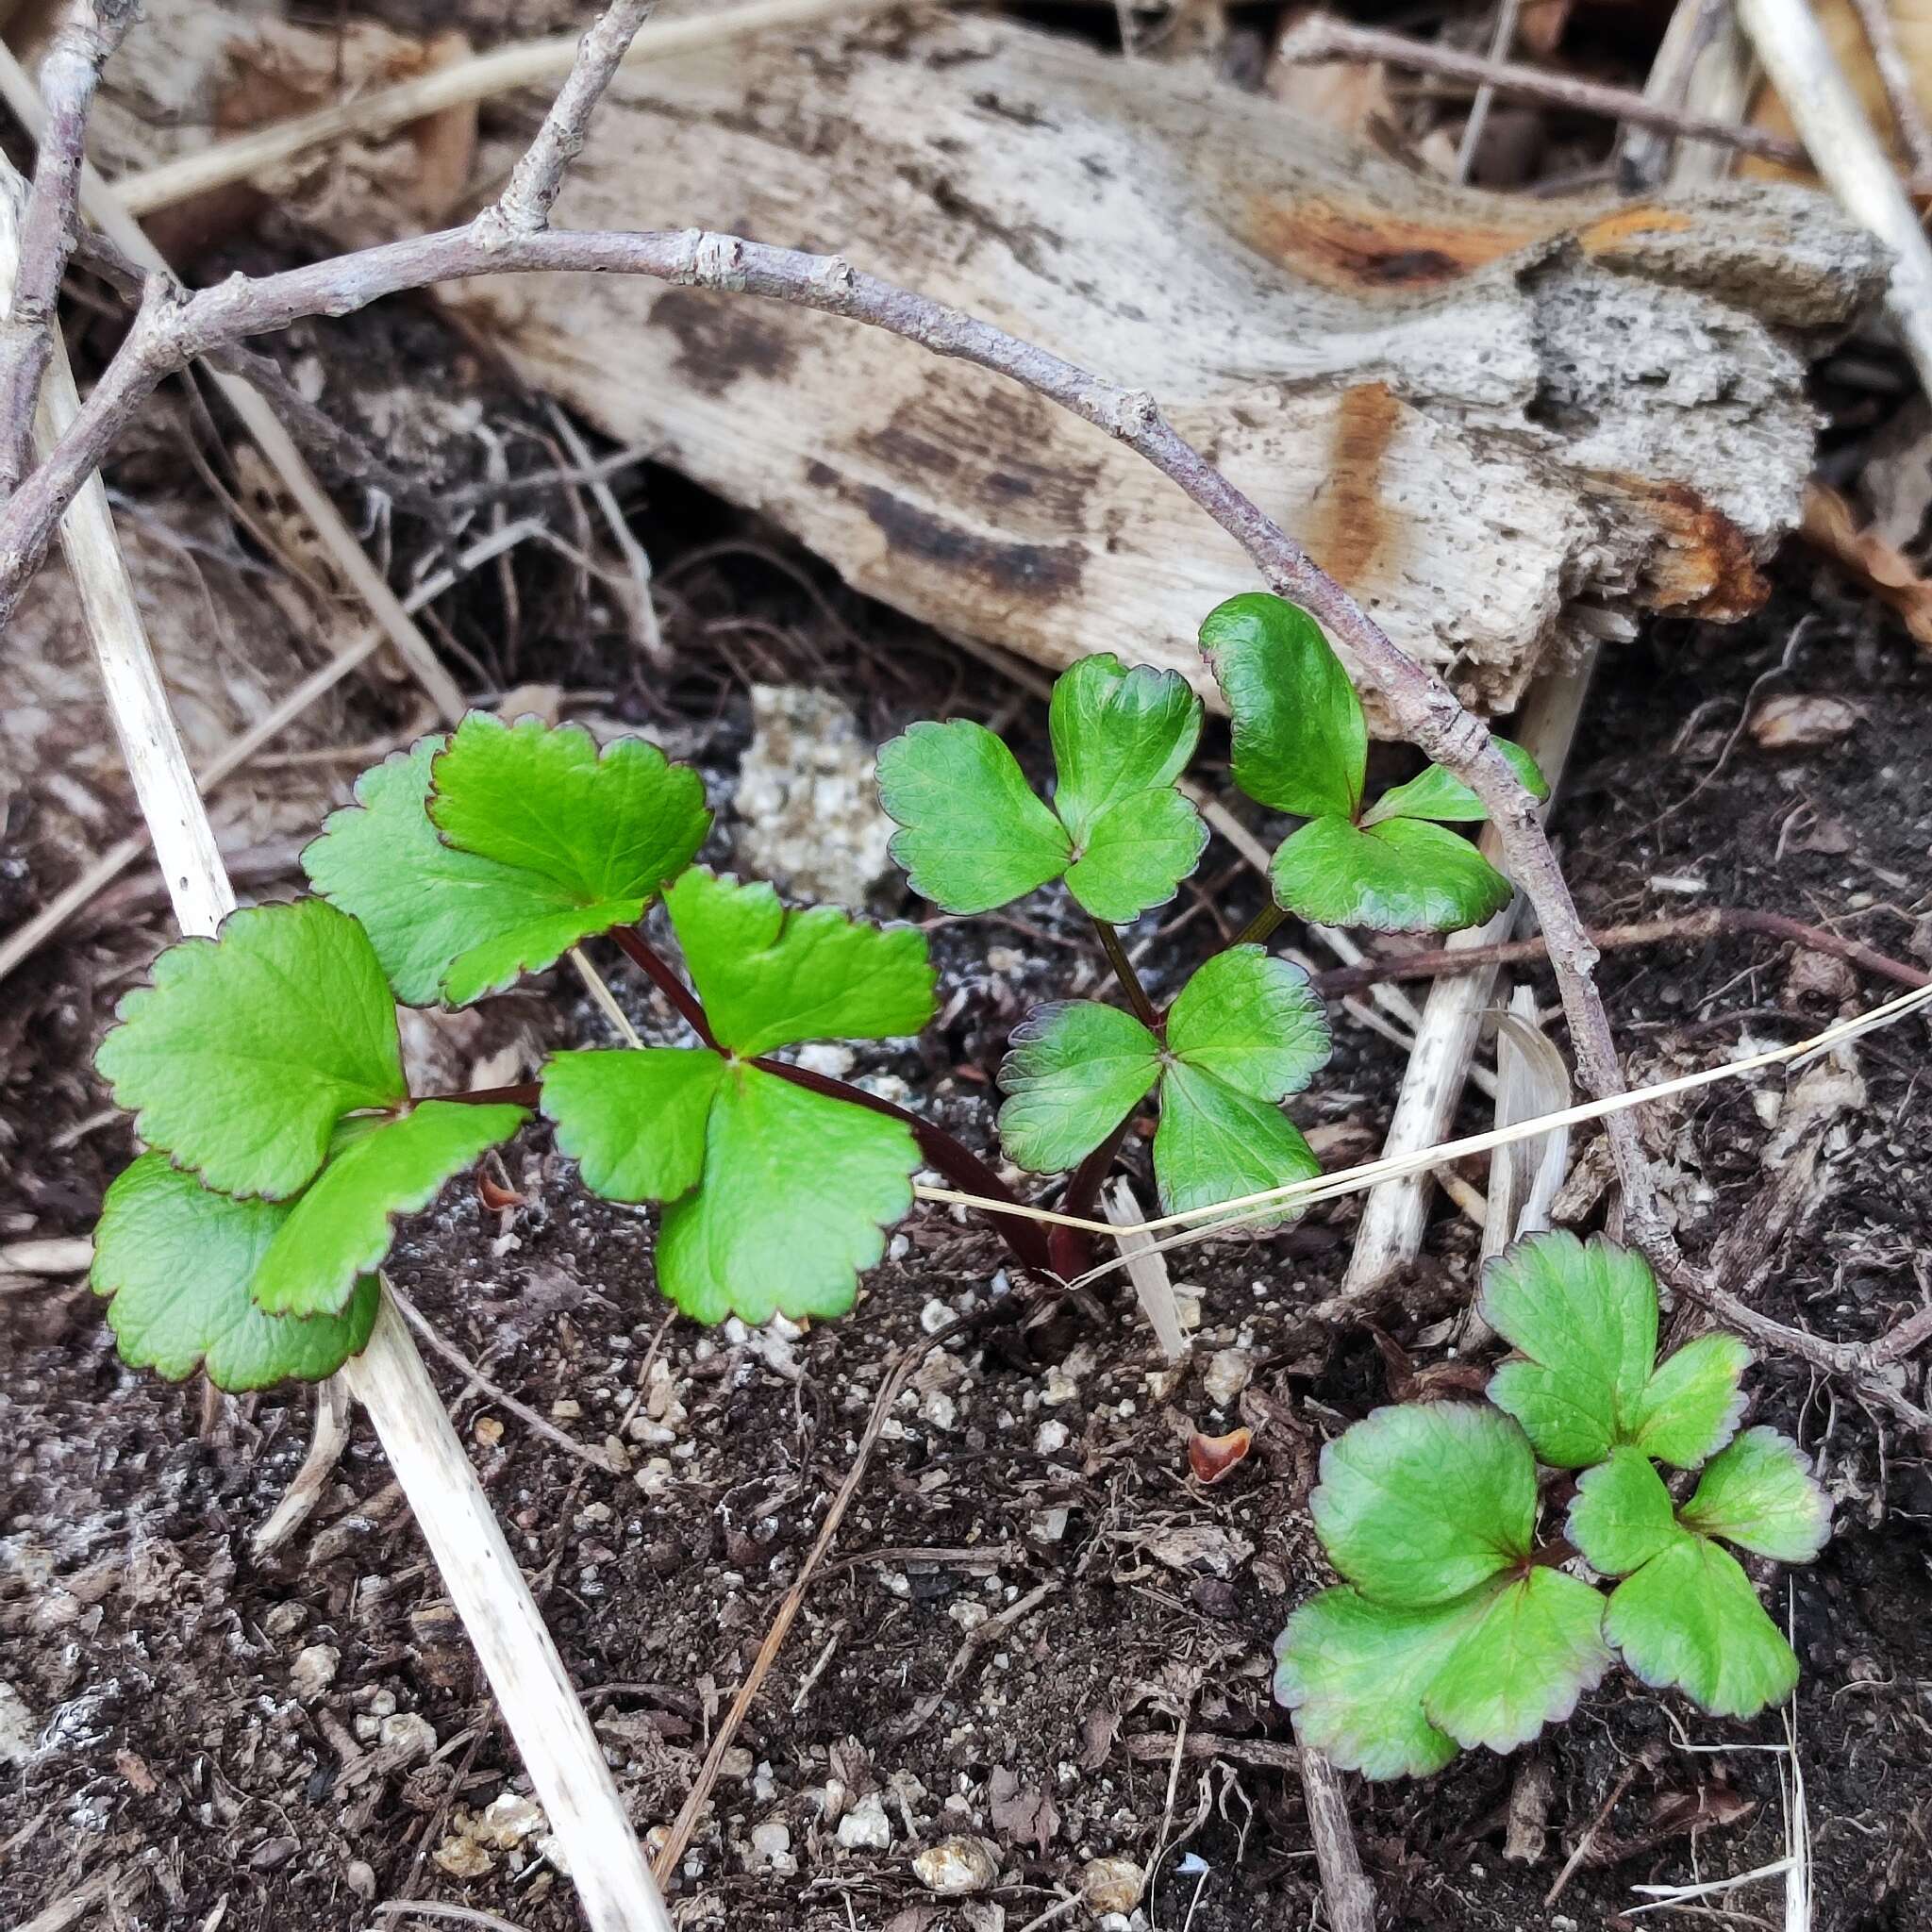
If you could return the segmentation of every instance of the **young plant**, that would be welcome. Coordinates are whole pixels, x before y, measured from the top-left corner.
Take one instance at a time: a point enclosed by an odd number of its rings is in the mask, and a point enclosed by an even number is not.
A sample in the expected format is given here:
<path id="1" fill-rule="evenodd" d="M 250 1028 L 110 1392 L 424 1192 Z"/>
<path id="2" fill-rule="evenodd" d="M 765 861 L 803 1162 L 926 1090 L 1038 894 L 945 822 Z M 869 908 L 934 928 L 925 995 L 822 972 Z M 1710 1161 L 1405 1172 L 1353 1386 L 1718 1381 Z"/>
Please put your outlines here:
<path id="1" fill-rule="evenodd" d="M 1471 788 L 1437 764 L 1364 807 L 1368 732 L 1360 701 L 1341 661 L 1314 622 L 1296 607 L 1266 593 L 1245 593 L 1219 605 L 1201 626 L 1201 646 L 1227 702 L 1233 728 L 1232 775 L 1238 787 L 1260 804 L 1307 820 L 1274 853 L 1270 877 L 1278 907 L 1319 924 L 1390 931 L 1453 930 L 1480 924 L 1501 910 L 1512 896 L 1509 882 L 1448 824 L 1480 823 L 1486 812 Z M 1547 787 L 1532 758 L 1519 746 L 1498 738 L 1492 741 L 1535 797 L 1547 797 Z"/>
<path id="2" fill-rule="evenodd" d="M 934 973 L 921 933 L 877 926 L 830 908 L 787 910 L 769 886 L 723 878 L 692 863 L 711 825 L 699 776 L 639 738 L 599 748 L 583 730 L 476 715 L 369 771 L 303 858 L 318 897 L 234 914 L 218 938 L 172 947 L 123 1007 L 97 1063 L 150 1149 L 114 1183 L 103 1207 L 93 1276 L 127 1360 L 238 1388 L 328 1374 L 367 1340 L 394 1225 L 541 1108 L 592 1191 L 662 1209 L 655 1260 L 663 1292 L 697 1320 L 831 1315 L 849 1307 L 926 1163 L 983 1201 L 1019 1264 L 1070 1274 L 1084 1257 L 1064 1229 L 1050 1242 L 987 1163 L 936 1125 L 784 1058 L 806 1042 L 909 1036 L 934 1016 Z M 1329 1033 L 1305 974 L 1249 941 L 1206 960 L 1163 1012 L 1142 986 L 1115 927 L 1169 900 L 1198 863 L 1208 834 L 1177 783 L 1202 731 L 1202 704 L 1184 679 L 1099 654 L 1058 680 L 1049 713 L 1057 777 L 1051 807 L 1033 794 L 1006 745 L 974 723 L 917 724 L 879 753 L 881 799 L 901 826 L 892 846 L 915 888 L 954 912 L 983 911 L 1058 878 L 1088 914 L 1134 1011 L 1086 999 L 1044 1005 L 1014 1035 L 997 1132 L 1008 1158 L 1038 1174 L 1076 1167 L 1064 1205 L 1084 1213 L 1141 1105 L 1158 1097 L 1155 1179 L 1168 1210 L 1210 1208 L 1314 1174 L 1315 1158 L 1281 1107 L 1327 1059 Z M 1480 816 L 1471 795 L 1436 772 L 1358 811 L 1365 735 L 1345 674 L 1312 623 L 1277 599 L 1250 596 L 1221 607 L 1203 634 L 1234 715 L 1237 777 L 1264 801 L 1322 812 L 1374 847 L 1391 824 Z M 529 1086 L 489 1092 L 413 1095 L 403 1078 L 396 1005 L 461 1007 L 502 991 L 606 934 L 660 988 L 693 1036 L 680 1046 L 555 1054 Z M 1493 878 L 1468 844 L 1436 826 L 1433 841 L 1403 846 L 1407 910 L 1458 912 L 1472 867 Z M 683 977 L 639 929 L 658 900 L 683 955 Z"/>
<path id="3" fill-rule="evenodd" d="M 1641 1257 L 1604 1241 L 1551 1232 L 1517 1243 L 1489 1267 L 1478 1306 L 1485 1318 L 1518 1352 L 1490 1380 L 1490 1406 L 1436 1402 L 1381 1408 L 1324 1448 L 1311 1507 L 1319 1538 L 1345 1584 L 1321 1592 L 1291 1616 L 1277 1643 L 1276 1692 L 1305 1741 L 1373 1779 L 1437 1771 L 1466 1746 L 1509 1751 L 1565 1717 L 1618 1657 L 1647 1685 L 1680 1688 L 1713 1715 L 1748 1716 L 1790 1693 L 1798 1663 L 1724 1541 L 1790 1563 L 1813 1559 L 1829 1535 L 1829 1504 L 1795 1444 L 1767 1427 L 1736 1434 L 1748 1354 L 1732 1336 L 1705 1335 L 1657 1363 L 1656 1284 Z M 1579 1471 L 1563 1540 L 1537 1542 L 1538 1466 Z M 1655 1463 L 1703 1471 L 1688 1501 L 1677 1503 Z M 1608 1594 L 1560 1566 L 1579 1560 L 1603 1578 L 1623 1578 Z"/>

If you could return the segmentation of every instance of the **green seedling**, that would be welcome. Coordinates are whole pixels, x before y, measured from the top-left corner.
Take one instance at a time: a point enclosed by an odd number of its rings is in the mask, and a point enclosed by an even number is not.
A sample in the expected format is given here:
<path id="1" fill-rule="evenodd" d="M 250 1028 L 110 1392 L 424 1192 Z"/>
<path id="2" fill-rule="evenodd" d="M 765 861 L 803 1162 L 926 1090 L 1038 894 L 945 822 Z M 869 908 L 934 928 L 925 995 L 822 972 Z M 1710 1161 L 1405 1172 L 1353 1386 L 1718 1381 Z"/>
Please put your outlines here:
<path id="1" fill-rule="evenodd" d="M 541 1109 L 592 1191 L 660 1209 L 655 1263 L 663 1292 L 695 1319 L 831 1316 L 850 1307 L 926 1165 L 980 1200 L 1021 1266 L 1069 1274 L 1085 1257 L 1065 1229 L 1049 1240 L 983 1159 L 935 1124 L 791 1060 L 807 1043 L 913 1036 L 934 1017 L 934 974 L 924 936 L 824 908 L 787 909 L 769 886 L 720 877 L 693 863 L 712 823 L 699 776 L 640 738 L 598 747 L 582 729 L 477 715 L 367 772 L 303 857 L 316 897 L 236 913 L 218 937 L 172 947 L 123 1007 L 97 1062 L 150 1150 L 114 1182 L 103 1208 L 93 1277 L 127 1360 L 238 1388 L 328 1374 L 366 1341 L 394 1226 Z M 1049 718 L 1057 777 L 1050 805 L 1032 793 L 1010 750 L 977 724 L 917 724 L 879 753 L 879 786 L 911 884 L 951 912 L 983 911 L 1058 879 L 1091 917 L 1132 1011 L 1091 999 L 1042 1006 L 1014 1034 L 997 1131 L 1008 1158 L 1037 1174 L 1075 1170 L 1059 1205 L 1083 1216 L 1140 1109 L 1158 1106 L 1153 1167 L 1167 1209 L 1206 1209 L 1314 1174 L 1318 1164 L 1284 1108 L 1328 1058 L 1328 1027 L 1306 974 L 1248 941 L 1206 959 L 1164 1011 L 1143 988 L 1115 927 L 1171 899 L 1199 861 L 1208 833 L 1178 782 L 1201 735 L 1202 703 L 1183 678 L 1100 655 L 1078 662 L 1055 684 Z M 1275 598 L 1248 596 L 1214 612 L 1203 639 L 1234 716 L 1237 778 L 1257 797 L 1377 845 L 1404 825 L 1480 817 L 1472 795 L 1434 770 L 1362 812 L 1363 718 L 1339 661 L 1309 620 Z M 691 1028 L 684 1044 L 553 1055 L 529 1085 L 489 1092 L 413 1094 L 404 1077 L 397 1005 L 462 1007 L 505 990 L 606 935 L 652 978 Z M 1496 879 L 1466 842 L 1436 824 L 1364 916 L 1462 917 L 1472 869 Z M 646 940 L 641 922 L 658 904 L 682 954 L 682 974 Z"/>
<path id="2" fill-rule="evenodd" d="M 1233 728 L 1233 778 L 1257 802 L 1306 820 L 1275 851 L 1270 874 L 1278 907 L 1316 923 L 1388 931 L 1453 930 L 1480 924 L 1505 908 L 1512 894 L 1508 881 L 1449 824 L 1482 822 L 1485 808 L 1468 786 L 1437 764 L 1364 807 L 1368 735 L 1361 704 L 1342 664 L 1312 619 L 1295 607 L 1266 593 L 1246 593 L 1221 604 L 1202 625 L 1201 645 L 1227 703 Z M 1535 797 L 1547 797 L 1547 788 L 1533 759 L 1519 745 L 1492 740 Z"/>
<path id="3" fill-rule="evenodd" d="M 1326 1446 L 1311 1507 L 1319 1539 L 1344 1584 L 1319 1593 L 1291 1616 L 1277 1643 L 1276 1696 L 1295 1711 L 1298 1734 L 1341 1765 L 1377 1779 L 1436 1771 L 1466 1746 L 1509 1751 L 1563 1718 L 1618 1658 L 1647 1685 L 1680 1688 L 1713 1715 L 1749 1716 L 1790 1693 L 1798 1664 L 1725 1542 L 1790 1563 L 1813 1559 L 1829 1535 L 1829 1504 L 1794 1443 L 1766 1427 L 1736 1435 L 1748 1355 L 1733 1337 L 1704 1336 L 1657 1363 L 1656 1284 L 1641 1258 L 1605 1241 L 1557 1233 L 1532 1237 L 1497 1257 L 1485 1276 L 1480 1311 L 1516 1350 L 1489 1383 L 1490 1404 L 1427 1403 L 1381 1408 Z M 1568 1539 L 1538 1543 L 1539 1464 L 1581 1472 L 1567 1517 Z M 1687 1502 L 1676 1503 L 1656 1462 L 1702 1471 Z M 1570 1571 L 1579 1562 L 1617 1585 L 1608 1594 Z"/>

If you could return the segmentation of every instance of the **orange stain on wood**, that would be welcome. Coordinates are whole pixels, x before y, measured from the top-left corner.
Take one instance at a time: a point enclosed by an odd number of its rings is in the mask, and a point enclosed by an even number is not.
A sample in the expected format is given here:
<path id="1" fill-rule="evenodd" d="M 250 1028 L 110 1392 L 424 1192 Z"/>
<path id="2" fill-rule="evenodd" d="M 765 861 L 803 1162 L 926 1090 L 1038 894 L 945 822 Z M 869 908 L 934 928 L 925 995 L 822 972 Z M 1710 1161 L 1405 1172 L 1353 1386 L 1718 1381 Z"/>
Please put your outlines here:
<path id="1" fill-rule="evenodd" d="M 1587 254 L 1595 257 L 1615 253 L 1624 242 L 1643 235 L 1682 233 L 1696 227 L 1696 217 L 1684 210 L 1639 205 L 1619 209 L 1592 222 L 1577 231 L 1577 242 Z"/>
<path id="2" fill-rule="evenodd" d="M 1382 464 L 1400 420 L 1402 404 L 1388 385 L 1378 382 L 1354 386 L 1343 392 L 1338 407 L 1327 476 L 1316 502 L 1310 551 L 1324 570 L 1347 587 L 1357 586 L 1377 560 L 1390 535 L 1389 516 L 1381 490 Z"/>
<path id="3" fill-rule="evenodd" d="M 1405 217 L 1368 204 L 1353 208 L 1316 196 L 1291 203 L 1257 196 L 1247 205 L 1241 237 L 1271 260 L 1319 286 L 1353 293 L 1416 291 L 1452 281 L 1530 242 L 1550 230 L 1532 225 L 1457 225 Z"/>

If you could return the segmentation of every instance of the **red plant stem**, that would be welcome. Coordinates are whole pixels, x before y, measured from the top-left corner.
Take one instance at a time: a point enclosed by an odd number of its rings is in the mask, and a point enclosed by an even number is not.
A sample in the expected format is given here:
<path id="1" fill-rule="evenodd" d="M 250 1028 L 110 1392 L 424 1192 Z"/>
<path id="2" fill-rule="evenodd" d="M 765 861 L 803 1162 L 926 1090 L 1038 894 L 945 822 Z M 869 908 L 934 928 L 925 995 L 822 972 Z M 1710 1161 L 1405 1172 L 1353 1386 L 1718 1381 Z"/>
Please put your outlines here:
<path id="1" fill-rule="evenodd" d="M 1689 914 L 1590 930 L 1590 939 L 1601 952 L 1661 943 L 1704 941 L 1726 932 L 1755 934 L 1792 942 L 1808 950 L 1827 954 L 1912 990 L 1932 984 L 1932 974 L 1860 943 L 1777 913 L 1751 908 L 1714 908 Z M 1439 949 L 1371 960 L 1316 974 L 1312 983 L 1324 997 L 1351 992 L 1387 981 L 1435 979 L 1491 966 L 1538 962 L 1546 958 L 1547 943 L 1539 937 L 1463 949 Z"/>
<path id="2" fill-rule="evenodd" d="M 715 1049 L 719 1047 L 700 1001 L 675 972 L 634 926 L 615 927 L 608 935 L 636 965 L 651 979 L 677 1012 L 697 1034 L 705 1046 Z"/>
<path id="3" fill-rule="evenodd" d="M 432 1100 L 444 1103 L 475 1106 L 505 1104 L 532 1108 L 539 1107 L 541 1096 L 541 1082 L 528 1082 L 524 1084 L 421 1096 L 414 1101 L 416 1106 Z"/>
<path id="4" fill-rule="evenodd" d="M 1009 1204 L 1016 1208 L 1022 1205 L 1012 1191 L 988 1164 L 943 1128 L 854 1085 L 780 1061 L 759 1057 L 753 1065 L 809 1091 L 865 1108 L 908 1126 L 925 1160 L 962 1191 Z M 1020 1265 L 1052 1276 L 1056 1272 L 1042 1224 L 1024 1216 L 981 1210 Z"/>
<path id="5" fill-rule="evenodd" d="M 1091 1218 L 1104 1182 L 1133 1123 L 1133 1110 L 1078 1165 L 1069 1181 L 1060 1207 L 1069 1215 Z M 1048 1227 L 1048 1244 L 1058 1272 L 1064 1280 L 1085 1272 L 1091 1262 L 1091 1246 L 1085 1231 L 1055 1224 Z"/>
<path id="6" fill-rule="evenodd" d="M 1138 1017 L 1150 1032 L 1158 1033 L 1162 1022 L 1113 924 L 1092 917 L 1091 924 L 1116 978 Z"/>

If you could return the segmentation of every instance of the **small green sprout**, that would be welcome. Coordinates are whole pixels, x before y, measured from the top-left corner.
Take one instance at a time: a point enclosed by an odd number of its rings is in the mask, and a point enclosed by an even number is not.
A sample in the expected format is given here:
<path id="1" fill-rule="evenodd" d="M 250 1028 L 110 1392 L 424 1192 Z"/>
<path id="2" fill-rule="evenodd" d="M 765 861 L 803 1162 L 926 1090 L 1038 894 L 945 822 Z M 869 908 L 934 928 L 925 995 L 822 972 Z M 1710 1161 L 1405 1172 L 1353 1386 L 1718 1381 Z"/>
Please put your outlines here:
<path id="1" fill-rule="evenodd" d="M 1361 704 L 1342 664 L 1312 618 L 1277 596 L 1256 592 L 1230 598 L 1208 615 L 1199 641 L 1226 701 L 1233 726 L 1233 776 L 1238 787 L 1260 804 L 1307 820 L 1276 849 L 1270 875 L 1279 906 L 1315 923 L 1388 931 L 1453 930 L 1480 924 L 1509 904 L 1510 883 L 1447 824 L 1482 822 L 1485 808 L 1468 786 L 1436 764 L 1364 808 L 1368 734 Z M 1530 755 L 1505 740 L 1492 741 L 1536 797 L 1549 791 Z"/>
<path id="2" fill-rule="evenodd" d="M 1733 1337 L 1704 1336 L 1657 1365 L 1657 1289 L 1641 1258 L 1603 1240 L 1555 1233 L 1529 1238 L 1496 1258 L 1484 1279 L 1482 1312 L 1524 1355 L 1501 1364 L 1488 1387 L 1493 1407 L 1440 1402 L 1382 1408 L 1326 1446 L 1311 1507 L 1318 1535 L 1345 1585 L 1321 1592 L 1291 1616 L 1277 1643 L 1276 1691 L 1305 1741 L 1374 1779 L 1429 1773 L 1444 1766 L 1461 1746 L 1511 1750 L 1569 1713 L 1617 1656 L 1647 1685 L 1681 1688 L 1713 1715 L 1750 1716 L 1791 1691 L 1798 1665 L 1742 1569 L 1717 1540 L 1790 1563 L 1813 1559 L 1829 1535 L 1829 1504 L 1794 1443 L 1762 1426 L 1735 1437 L 1747 1354 Z M 1569 1542 L 1537 1546 L 1538 1459 L 1582 1472 L 1568 1516 Z M 1676 1504 L 1651 1457 L 1703 1470 L 1688 1503 Z M 1619 1583 L 1608 1596 L 1557 1565 L 1574 1557 Z"/>
<path id="3" fill-rule="evenodd" d="M 890 848 L 917 891 L 955 914 L 989 911 L 1062 876 L 1072 896 L 1095 919 L 1123 924 L 1170 899 L 1197 864 L 1208 836 L 1193 806 L 1174 786 L 1199 740 L 1202 704 L 1178 674 L 1141 667 L 1124 671 L 1112 654 L 1097 654 L 1076 663 L 1053 687 L 1049 724 L 1058 779 L 1052 810 L 1032 791 L 1009 748 L 985 727 L 967 721 L 919 724 L 881 748 L 876 761 L 881 804 L 900 828 Z"/>
<path id="4" fill-rule="evenodd" d="M 1303 970 L 1246 943 L 1223 952 L 1198 969 L 1167 1011 L 1164 1041 L 1131 1013 L 1087 999 L 1038 1006 L 1015 1034 L 999 1079 L 1007 1097 L 997 1127 L 1007 1156 L 1028 1171 L 1046 1173 L 1074 1167 L 1108 1140 L 1158 1086 L 1161 1107 L 1152 1155 L 1161 1206 L 1169 1213 L 1215 1205 L 1314 1175 L 1320 1163 L 1279 1103 L 1304 1089 L 1330 1056 L 1326 1016 Z"/>

